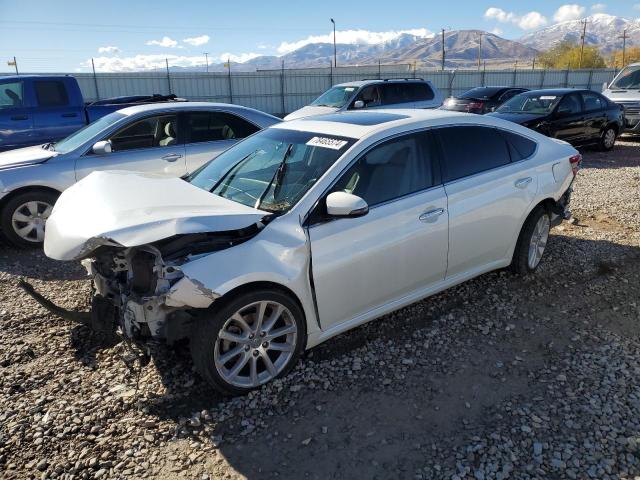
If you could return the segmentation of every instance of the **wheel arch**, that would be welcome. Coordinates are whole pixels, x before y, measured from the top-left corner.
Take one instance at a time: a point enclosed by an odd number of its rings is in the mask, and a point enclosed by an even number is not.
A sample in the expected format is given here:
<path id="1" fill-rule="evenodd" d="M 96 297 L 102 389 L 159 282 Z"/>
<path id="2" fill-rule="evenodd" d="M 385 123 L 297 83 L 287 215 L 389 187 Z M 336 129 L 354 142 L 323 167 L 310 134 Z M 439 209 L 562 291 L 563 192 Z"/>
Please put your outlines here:
<path id="1" fill-rule="evenodd" d="M 57 196 L 61 195 L 62 192 L 54 188 L 45 186 L 33 185 L 28 186 L 23 186 L 11 191 L 0 199 L 0 210 L 4 209 L 5 205 L 13 198 L 21 194 L 32 192 L 37 192 L 41 191 L 53 194 Z"/>

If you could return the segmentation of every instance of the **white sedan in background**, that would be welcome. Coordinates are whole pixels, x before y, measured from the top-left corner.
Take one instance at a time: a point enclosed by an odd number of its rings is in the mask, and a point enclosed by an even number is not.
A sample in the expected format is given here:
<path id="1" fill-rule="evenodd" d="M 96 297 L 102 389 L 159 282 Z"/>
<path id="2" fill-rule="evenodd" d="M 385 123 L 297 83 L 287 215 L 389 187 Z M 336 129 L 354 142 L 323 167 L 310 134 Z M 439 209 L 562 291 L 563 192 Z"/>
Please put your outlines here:
<path id="1" fill-rule="evenodd" d="M 199 102 L 183 102 L 167 104 L 150 104 L 125 108 L 101 118 L 59 142 L 0 153 L 0 230 L 8 241 L 18 247 L 40 246 L 44 239 L 45 223 L 58 196 L 64 190 L 93 171 L 108 170 L 126 170 L 153 173 L 169 177 L 180 177 L 190 173 L 218 155 L 239 140 L 280 121 L 278 118 L 256 110 L 236 105 Z"/>
<path id="2" fill-rule="evenodd" d="M 510 266 L 516 273 L 534 272 L 542 259 L 551 227 L 566 218 L 571 186 L 581 158 L 573 147 L 515 124 L 488 117 L 441 111 L 397 111 L 345 112 L 276 124 L 231 148 L 192 177 L 189 181 L 121 172 L 93 173 L 62 194 L 50 217 L 45 240 L 45 254 L 59 260 L 81 259 L 94 279 L 93 315 L 84 318 L 86 324 L 117 329 L 134 341 L 189 338 L 196 368 L 213 387 L 230 394 L 242 394 L 290 371 L 302 352 L 340 333 L 488 271 Z M 36 293 L 34 297 L 46 306 L 48 302 Z M 74 316 L 54 308 L 69 319 Z"/>

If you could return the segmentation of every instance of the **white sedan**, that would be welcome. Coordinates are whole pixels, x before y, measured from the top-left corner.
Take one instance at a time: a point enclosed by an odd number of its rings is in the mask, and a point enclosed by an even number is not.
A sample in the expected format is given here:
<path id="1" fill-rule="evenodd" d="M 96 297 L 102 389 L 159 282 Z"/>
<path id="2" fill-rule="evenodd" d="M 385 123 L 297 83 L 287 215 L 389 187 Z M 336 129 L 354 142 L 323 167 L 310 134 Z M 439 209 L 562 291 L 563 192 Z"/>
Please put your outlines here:
<path id="1" fill-rule="evenodd" d="M 302 352 L 338 334 L 486 272 L 509 266 L 518 273 L 534 272 L 543 256 L 551 226 L 567 217 L 570 189 L 582 157 L 566 142 L 550 139 L 512 123 L 487 117 L 441 111 L 398 110 L 338 113 L 274 125 L 233 146 L 187 181 L 121 172 L 98 172 L 63 192 L 50 217 L 45 239 L 45 254 L 60 260 L 82 259 L 94 279 L 93 315 L 82 320 L 97 327 L 117 329 L 136 342 L 161 338 L 170 342 L 188 336 L 196 368 L 211 385 L 228 394 L 242 394 L 290 371 Z"/>

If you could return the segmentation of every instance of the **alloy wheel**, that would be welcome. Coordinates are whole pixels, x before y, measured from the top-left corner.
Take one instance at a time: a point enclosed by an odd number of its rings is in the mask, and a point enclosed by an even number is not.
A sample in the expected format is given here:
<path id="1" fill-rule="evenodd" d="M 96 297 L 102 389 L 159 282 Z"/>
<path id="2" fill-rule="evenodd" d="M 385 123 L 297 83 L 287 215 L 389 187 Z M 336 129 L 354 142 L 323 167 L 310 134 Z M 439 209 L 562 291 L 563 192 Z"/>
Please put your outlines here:
<path id="1" fill-rule="evenodd" d="M 274 301 L 260 301 L 245 306 L 238 310 L 227 320 L 219 331 L 214 350 L 214 360 L 217 371 L 226 382 L 236 387 L 254 387 L 266 383 L 274 378 L 285 369 L 294 354 L 298 338 L 297 327 L 292 314 L 284 305 Z"/>
<path id="2" fill-rule="evenodd" d="M 53 206 L 46 202 L 35 200 L 22 203 L 12 214 L 12 226 L 16 234 L 23 240 L 34 243 L 40 243 L 44 241 L 45 229 L 45 224 L 52 211 Z"/>
<path id="3" fill-rule="evenodd" d="M 541 260 L 545 250 L 549 234 L 550 226 L 550 220 L 548 215 L 544 213 L 537 222 L 531 237 L 528 252 L 528 267 L 531 269 L 535 269 Z"/>
<path id="4" fill-rule="evenodd" d="M 604 143 L 605 148 L 609 149 L 613 147 L 615 143 L 616 137 L 616 132 L 612 129 L 610 128 L 605 131 L 603 143 Z"/>

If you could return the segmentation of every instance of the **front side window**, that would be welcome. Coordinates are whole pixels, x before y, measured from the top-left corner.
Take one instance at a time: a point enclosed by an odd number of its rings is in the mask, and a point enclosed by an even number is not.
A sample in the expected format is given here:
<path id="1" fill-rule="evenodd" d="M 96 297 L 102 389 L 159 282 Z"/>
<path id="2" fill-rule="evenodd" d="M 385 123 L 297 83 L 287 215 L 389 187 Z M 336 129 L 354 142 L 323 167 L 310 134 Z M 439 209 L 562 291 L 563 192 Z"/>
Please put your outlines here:
<path id="1" fill-rule="evenodd" d="M 550 114 L 562 99 L 562 96 L 551 94 L 542 93 L 538 94 L 522 93 L 511 98 L 496 109 L 497 112 L 502 113 L 531 114 Z"/>
<path id="2" fill-rule="evenodd" d="M 378 86 L 373 85 L 371 86 L 364 87 L 356 99 L 363 101 L 365 108 L 368 108 L 380 106 L 382 103 L 381 99 L 380 90 Z"/>
<path id="3" fill-rule="evenodd" d="M 113 151 L 122 151 L 145 148 L 160 147 L 165 147 L 177 144 L 178 126 L 177 115 L 158 115 L 139 120 L 115 133 L 110 139 Z"/>
<path id="4" fill-rule="evenodd" d="M 490 127 L 466 126 L 440 128 L 436 130 L 439 135 L 444 155 L 443 173 L 445 181 L 451 181 L 502 166 L 510 163 L 510 155 L 506 141 L 499 131 Z"/>
<path id="5" fill-rule="evenodd" d="M 342 191 L 356 195 L 364 199 L 370 207 L 399 198 L 412 193 L 426 189 L 434 185 L 434 179 L 430 146 L 427 142 L 427 134 L 417 133 L 391 140 L 375 147 L 359 158 L 341 177 L 331 191 Z"/>
<path id="6" fill-rule="evenodd" d="M 356 141 L 349 138 L 306 132 L 274 128 L 264 130 L 230 148 L 191 176 L 188 180 L 198 187 L 220 196 L 248 206 L 268 211 L 281 213 L 291 208 L 342 155 Z"/>
<path id="7" fill-rule="evenodd" d="M 258 131 L 257 127 L 245 120 L 235 115 L 225 112 L 193 112 L 188 115 L 187 142 L 192 143 L 239 139 L 244 138 Z"/>
<path id="8" fill-rule="evenodd" d="M 354 95 L 358 88 L 354 86 L 340 86 L 331 88 L 311 103 L 314 106 L 325 106 L 329 107 L 340 108 L 347 104 Z"/>
<path id="9" fill-rule="evenodd" d="M 35 81 L 34 86 L 38 105 L 42 107 L 59 107 L 68 105 L 69 101 L 66 89 L 62 81 Z"/>
<path id="10" fill-rule="evenodd" d="M 52 145 L 54 150 L 61 153 L 69 153 L 92 139 L 98 140 L 100 133 L 112 126 L 115 123 L 126 117 L 126 115 L 117 112 L 113 112 L 89 124 L 62 140 Z"/>
<path id="11" fill-rule="evenodd" d="M 0 109 L 20 107 L 24 105 L 23 96 L 23 86 L 22 82 L 11 82 L 7 83 L 0 83 Z"/>
<path id="12" fill-rule="evenodd" d="M 600 95 L 592 92 L 585 92 L 581 93 L 585 111 L 595 111 L 604 109 L 606 107 L 605 103 Z"/>

